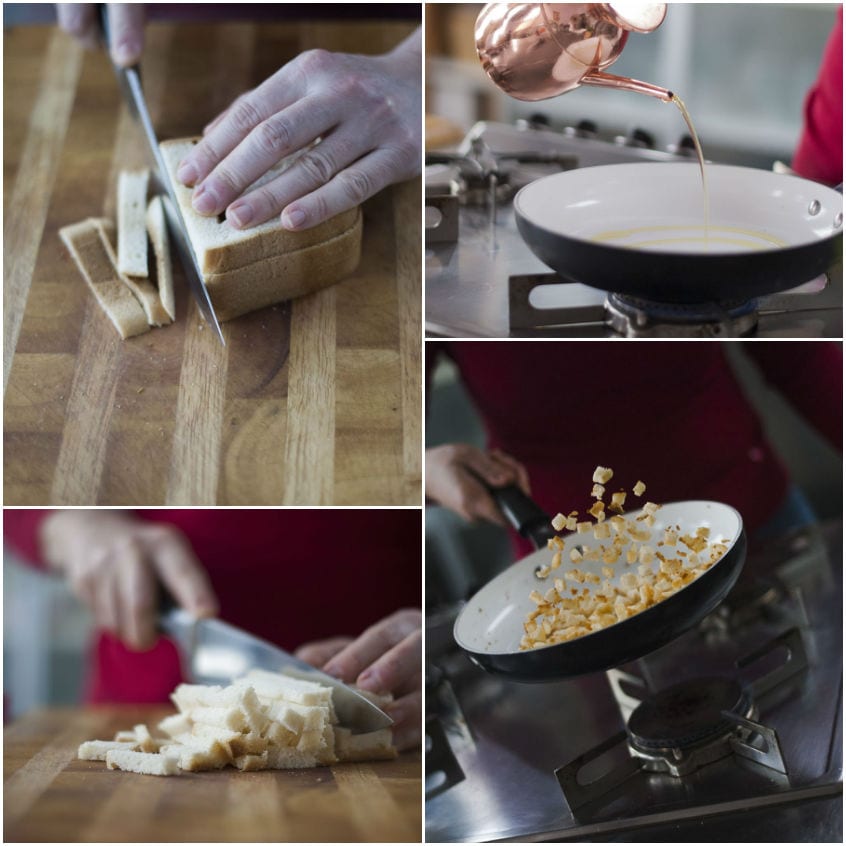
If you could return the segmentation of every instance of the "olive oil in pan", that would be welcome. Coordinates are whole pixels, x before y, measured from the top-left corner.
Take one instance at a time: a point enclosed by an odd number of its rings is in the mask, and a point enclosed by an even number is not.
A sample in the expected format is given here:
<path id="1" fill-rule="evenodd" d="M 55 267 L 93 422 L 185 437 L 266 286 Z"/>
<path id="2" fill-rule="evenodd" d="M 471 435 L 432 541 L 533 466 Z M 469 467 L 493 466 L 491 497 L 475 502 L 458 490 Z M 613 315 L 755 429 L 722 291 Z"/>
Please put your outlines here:
<path id="1" fill-rule="evenodd" d="M 699 235 L 694 226 L 674 225 L 655 225 L 622 229 L 608 230 L 592 236 L 591 240 L 597 242 L 616 242 L 617 246 L 660 248 L 672 244 L 684 244 L 688 251 L 701 247 L 704 253 L 712 247 L 723 246 L 733 248 L 729 251 L 754 251 L 786 246 L 786 242 L 768 233 L 739 227 L 721 226 L 710 227 L 706 235 Z"/>

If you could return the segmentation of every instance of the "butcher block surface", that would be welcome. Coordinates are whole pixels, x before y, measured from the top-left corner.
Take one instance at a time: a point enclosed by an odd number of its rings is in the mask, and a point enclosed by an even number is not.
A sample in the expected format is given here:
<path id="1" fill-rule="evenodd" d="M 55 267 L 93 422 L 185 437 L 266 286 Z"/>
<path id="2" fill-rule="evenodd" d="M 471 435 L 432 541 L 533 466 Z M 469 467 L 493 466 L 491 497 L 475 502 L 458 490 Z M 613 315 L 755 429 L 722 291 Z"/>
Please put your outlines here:
<path id="1" fill-rule="evenodd" d="M 201 319 L 177 266 L 177 322 L 123 342 L 99 308 L 58 238 L 59 228 L 90 216 L 114 216 L 117 171 L 147 164 L 143 136 L 130 117 L 104 52 L 84 52 L 70 37 L 51 27 L 20 27 L 4 35 L 4 377 L 5 403 L 4 502 L 8 505 L 324 505 L 329 504 L 396 505 L 421 503 L 421 391 L 420 184 L 418 179 L 387 188 L 365 204 L 362 261 L 357 273 L 337 286 L 224 324 L 225 349 Z M 316 23 L 151 23 L 141 71 L 155 128 L 162 139 L 193 135 L 242 92 L 258 84 L 301 51 L 316 47 L 352 52 L 386 51 L 414 28 L 406 22 L 327 21 Z"/>
<path id="2" fill-rule="evenodd" d="M 86 739 L 111 739 L 115 732 L 141 722 L 153 725 L 171 710 L 159 706 L 43 710 L 26 715 L 6 729 L 4 748 L 4 841 L 100 842 L 229 841 L 419 842 L 421 838 L 421 762 L 419 752 L 404 753 L 396 760 L 360 764 L 343 764 L 306 770 L 241 773 L 234 769 L 160 777 L 107 770 L 105 763 L 76 760 L 77 746 Z"/>

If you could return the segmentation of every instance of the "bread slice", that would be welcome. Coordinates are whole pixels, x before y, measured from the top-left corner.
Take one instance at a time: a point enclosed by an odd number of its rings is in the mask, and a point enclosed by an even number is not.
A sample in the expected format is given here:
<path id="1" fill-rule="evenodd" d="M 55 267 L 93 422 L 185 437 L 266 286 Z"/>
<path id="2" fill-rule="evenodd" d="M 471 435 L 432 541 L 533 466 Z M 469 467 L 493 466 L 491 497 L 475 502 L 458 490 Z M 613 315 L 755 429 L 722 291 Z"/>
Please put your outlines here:
<path id="1" fill-rule="evenodd" d="M 365 761 L 396 758 L 398 753 L 393 745 L 392 730 L 388 728 L 361 734 L 352 734 L 350 730 L 345 728 L 335 727 L 335 753 L 341 762 L 361 762 Z"/>
<path id="2" fill-rule="evenodd" d="M 123 274 L 140 277 L 148 277 L 147 242 L 145 219 L 149 173 L 147 169 L 135 171 L 121 171 L 118 176 L 118 195 L 117 210 L 118 232 L 118 270 Z"/>
<path id="3" fill-rule="evenodd" d="M 175 177 L 179 162 L 187 156 L 198 139 L 186 138 L 161 142 L 160 148 L 171 177 L 191 241 L 197 253 L 199 263 L 204 276 L 223 273 L 241 268 L 258 261 L 323 243 L 350 229 L 356 222 L 358 209 L 353 209 L 342 213 L 310 229 L 295 232 L 284 229 L 277 217 L 249 229 L 239 230 L 213 216 L 203 216 L 194 211 L 191 202 L 194 190 L 183 185 Z M 250 186 L 244 194 L 270 182 L 291 166 L 305 150 L 284 159 Z"/>
<path id="4" fill-rule="evenodd" d="M 145 333 L 150 329 L 145 312 L 121 278 L 108 253 L 106 243 L 100 235 L 102 226 L 110 222 L 94 219 L 84 221 L 61 228 L 59 234 L 74 260 L 80 272 L 99 303 L 123 339 Z"/>
<path id="5" fill-rule="evenodd" d="M 259 261 L 238 270 L 206 276 L 206 284 L 219 321 L 228 321 L 249 312 L 285 300 L 303 296 L 322 289 L 343 279 L 355 271 L 360 261 L 362 222 L 360 214 L 354 226 L 327 242 Z"/>
<path id="6" fill-rule="evenodd" d="M 134 739 L 127 741 L 109 741 L 95 740 L 83 742 L 79 747 L 77 757 L 81 760 L 105 761 L 108 752 L 116 750 L 126 750 L 137 751 L 138 747 Z"/>
<path id="7" fill-rule="evenodd" d="M 159 296 L 162 306 L 172 322 L 175 318 L 175 298 L 173 280 L 173 270 L 171 261 L 169 237 L 167 229 L 162 201 L 160 196 L 154 196 L 148 205 L 146 215 L 146 225 L 156 262 L 156 272 Z"/>
<path id="8" fill-rule="evenodd" d="M 109 769 L 119 769 L 141 774 L 162 776 L 178 774 L 179 768 L 177 756 L 166 754 L 154 754 L 142 752 L 123 750 L 112 750 L 106 754 L 106 764 Z"/>
<path id="9" fill-rule="evenodd" d="M 163 306 L 156 287 L 147 279 L 139 277 L 132 277 L 120 272 L 120 279 L 127 285 L 141 305 L 145 313 L 149 325 L 158 327 L 169 324 L 171 320 Z M 112 263 L 117 267 L 117 259 L 114 251 L 115 243 L 115 231 L 113 223 L 106 219 L 97 219 L 96 223 L 107 252 Z"/>
<path id="10" fill-rule="evenodd" d="M 191 719 L 183 714 L 176 714 L 163 718 L 158 724 L 158 729 L 172 737 L 176 737 L 182 734 L 190 734 L 192 729 Z"/>

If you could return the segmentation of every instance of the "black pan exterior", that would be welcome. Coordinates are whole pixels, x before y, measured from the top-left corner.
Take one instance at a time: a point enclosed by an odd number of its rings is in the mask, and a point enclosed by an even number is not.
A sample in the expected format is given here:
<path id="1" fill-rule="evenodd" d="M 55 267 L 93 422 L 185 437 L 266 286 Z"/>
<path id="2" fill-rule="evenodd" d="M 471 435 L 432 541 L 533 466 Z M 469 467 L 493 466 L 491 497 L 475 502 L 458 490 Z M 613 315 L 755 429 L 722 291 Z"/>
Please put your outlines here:
<path id="1" fill-rule="evenodd" d="M 543 228 L 529 221 L 515 208 L 517 227 L 526 243 L 538 258 L 563 277 L 588 286 L 633 297 L 674 304 L 700 304 L 720 302 L 742 301 L 788 289 L 809 281 L 828 270 L 842 255 L 842 234 L 799 246 L 743 253 L 717 254 L 691 254 L 639 250 L 567 237 Z"/>
<path id="2" fill-rule="evenodd" d="M 743 530 L 730 550 L 712 567 L 694 581 L 669 598 L 636 615 L 607 628 L 568 642 L 538 649 L 499 654 L 481 653 L 465 649 L 471 660 L 486 671 L 524 682 L 545 682 L 605 670 L 639 658 L 668 643 L 695 625 L 718 606 L 734 585 L 745 562 L 747 543 L 746 534 Z"/>

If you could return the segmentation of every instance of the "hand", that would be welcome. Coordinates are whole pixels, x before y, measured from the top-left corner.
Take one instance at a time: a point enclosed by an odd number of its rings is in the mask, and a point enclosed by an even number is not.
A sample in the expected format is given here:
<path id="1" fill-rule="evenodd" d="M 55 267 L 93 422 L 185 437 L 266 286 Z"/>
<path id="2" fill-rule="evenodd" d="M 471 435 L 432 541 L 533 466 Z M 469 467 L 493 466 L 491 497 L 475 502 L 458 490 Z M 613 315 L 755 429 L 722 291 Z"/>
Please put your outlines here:
<path id="1" fill-rule="evenodd" d="M 229 224 L 240 229 L 263 223 L 281 212 L 281 225 L 290 230 L 306 229 L 355 206 L 391 183 L 417 175 L 421 166 L 421 135 L 420 30 L 384 56 L 361 56 L 314 50 L 301 54 L 252 91 L 245 93 L 205 128 L 204 137 L 181 163 L 176 176 L 186 185 L 196 186 L 192 206 L 201 214 L 215 216 L 225 211 Z M 291 167 L 260 188 L 241 196 L 247 187 L 281 160 L 309 145 L 320 136 L 321 143 L 301 155 Z"/>
<path id="2" fill-rule="evenodd" d="M 392 693 L 395 699 L 383 709 L 394 719 L 393 733 L 395 746 L 401 751 L 419 745 L 421 740 L 422 686 L 422 615 L 418 609 L 402 609 L 368 628 L 359 638 L 335 638 L 304 645 L 297 650 L 297 656 L 345 682 L 374 693 Z"/>
<path id="3" fill-rule="evenodd" d="M 529 496 L 530 492 L 528 472 L 523 464 L 499 450 L 486 453 L 475 447 L 467 444 L 450 444 L 426 450 L 425 486 L 427 498 L 457 513 L 468 521 L 482 519 L 507 527 L 507 521 L 483 483 L 496 488 L 515 483 Z"/>
<path id="4" fill-rule="evenodd" d="M 133 649 L 149 648 L 155 641 L 155 618 L 159 580 L 181 606 L 196 616 L 209 616 L 217 613 L 217 602 L 207 576 L 181 532 L 168 525 L 143 522 L 133 517 L 113 512 L 72 510 L 54 512 L 42 523 L 41 544 L 44 557 L 48 564 L 66 577 L 73 591 L 91 610 L 98 626 L 118 636 Z"/>
<path id="5" fill-rule="evenodd" d="M 146 16 L 144 4 L 130 3 L 132 4 L 108 4 L 109 27 L 111 32 L 110 51 L 113 61 L 117 64 L 124 67 L 132 65 L 140 60 L 144 43 L 144 27 Z M 73 4 L 57 3 L 57 16 L 59 27 L 77 38 L 86 48 L 95 49 L 101 44 L 102 37 L 96 4 Z"/>

